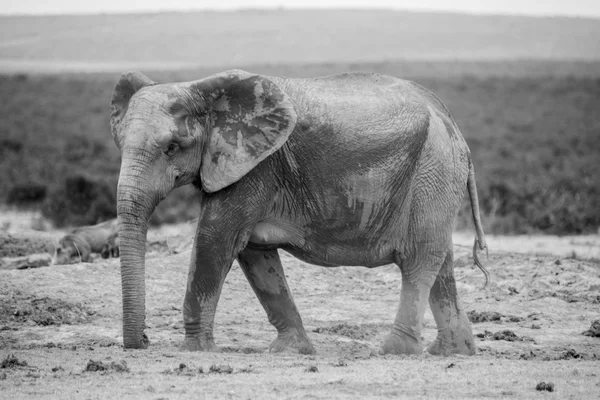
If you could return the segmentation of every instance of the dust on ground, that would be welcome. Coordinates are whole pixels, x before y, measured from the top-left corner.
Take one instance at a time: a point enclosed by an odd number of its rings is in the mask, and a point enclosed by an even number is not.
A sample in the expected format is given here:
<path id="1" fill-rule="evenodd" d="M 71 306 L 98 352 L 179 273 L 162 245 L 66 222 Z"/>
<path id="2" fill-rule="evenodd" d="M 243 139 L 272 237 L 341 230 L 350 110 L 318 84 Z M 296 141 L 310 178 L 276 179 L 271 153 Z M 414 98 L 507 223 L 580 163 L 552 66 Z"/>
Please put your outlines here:
<path id="1" fill-rule="evenodd" d="M 495 237 L 489 237 L 490 257 L 485 264 L 493 276 L 490 284 L 483 289 L 484 277 L 471 261 L 472 233 L 468 244 L 458 241 L 455 250 L 455 271 L 460 296 L 472 322 L 478 348 L 476 356 L 378 356 L 378 347 L 392 325 L 398 306 L 401 275 L 394 265 L 370 269 L 353 267 L 325 268 L 306 264 L 281 251 L 282 259 L 293 295 L 318 354 L 310 357 L 290 351 L 274 355 L 266 350 L 276 334 L 236 262 L 224 285 L 215 322 L 215 339 L 222 353 L 190 353 L 177 350 L 184 336 L 181 312 L 194 227 L 190 223 L 150 231 L 146 271 L 148 351 L 135 351 L 122 349 L 119 259 L 97 260 L 91 263 L 23 270 L 0 270 L 0 390 L 6 398 L 79 398 L 83 397 L 134 398 L 331 398 L 443 397 L 447 398 L 488 397 L 531 398 L 544 392 L 548 398 L 600 398 L 600 339 L 595 335 L 600 319 L 600 264 L 567 255 L 547 255 L 498 251 L 494 247 Z M 435 321 L 428 310 L 422 334 L 426 345 L 436 337 Z"/>

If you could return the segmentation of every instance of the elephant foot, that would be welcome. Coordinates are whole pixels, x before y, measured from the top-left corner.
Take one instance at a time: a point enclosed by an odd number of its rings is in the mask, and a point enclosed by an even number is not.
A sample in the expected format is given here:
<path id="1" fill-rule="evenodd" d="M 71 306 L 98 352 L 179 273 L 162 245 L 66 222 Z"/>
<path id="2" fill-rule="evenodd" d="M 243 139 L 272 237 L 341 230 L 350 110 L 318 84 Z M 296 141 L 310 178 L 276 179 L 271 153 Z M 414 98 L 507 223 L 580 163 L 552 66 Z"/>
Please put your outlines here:
<path id="1" fill-rule="evenodd" d="M 192 351 L 213 352 L 220 352 L 220 349 L 216 345 L 213 340 L 202 340 L 197 337 L 185 337 L 184 341 L 179 350 L 186 351 Z"/>
<path id="2" fill-rule="evenodd" d="M 468 332 L 458 332 L 458 333 L 447 330 L 442 331 L 438 331 L 438 335 L 435 341 L 429 346 L 427 350 L 430 354 L 448 356 L 456 354 L 467 355 L 474 355 L 476 352 L 476 348 L 472 333 L 471 333 L 470 328 Z"/>
<path id="3" fill-rule="evenodd" d="M 124 339 L 124 348 L 127 349 L 146 349 L 150 346 L 150 341 L 148 337 L 145 333 L 142 333 L 140 340 L 133 341 L 131 340 Z"/>
<path id="4" fill-rule="evenodd" d="M 391 333 L 387 335 L 383 343 L 379 352 L 380 355 L 389 354 L 404 355 L 421 354 L 423 350 L 421 342 L 417 335 L 407 334 L 399 331 L 394 328 Z"/>
<path id="5" fill-rule="evenodd" d="M 269 345 L 269 352 L 281 352 L 290 347 L 298 350 L 299 354 L 309 355 L 316 354 L 316 351 L 308 338 L 305 334 L 300 334 L 295 328 L 283 333 L 279 333 L 277 338 Z"/>

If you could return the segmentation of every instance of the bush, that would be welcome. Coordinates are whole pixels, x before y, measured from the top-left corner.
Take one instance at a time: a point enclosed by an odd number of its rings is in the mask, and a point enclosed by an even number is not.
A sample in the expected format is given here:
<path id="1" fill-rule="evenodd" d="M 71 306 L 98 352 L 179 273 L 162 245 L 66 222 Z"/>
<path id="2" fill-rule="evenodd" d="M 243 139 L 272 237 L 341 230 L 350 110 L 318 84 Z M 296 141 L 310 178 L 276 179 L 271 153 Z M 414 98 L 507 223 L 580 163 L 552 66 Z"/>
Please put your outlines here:
<path id="1" fill-rule="evenodd" d="M 7 138 L 0 140 L 0 154 L 3 153 L 20 153 L 23 148 L 23 143 L 15 139 Z"/>
<path id="2" fill-rule="evenodd" d="M 76 175 L 65 178 L 64 186 L 52 192 L 44 203 L 42 209 L 42 214 L 53 222 L 57 227 L 89 225 L 98 223 L 116 217 L 116 204 L 114 192 L 109 185 L 104 182 L 92 179 L 82 175 Z"/>
<path id="3" fill-rule="evenodd" d="M 37 184 L 23 184 L 14 186 L 8 191 L 6 202 L 10 205 L 15 205 L 19 206 L 30 205 L 33 203 L 41 202 L 45 199 L 47 192 L 47 188 L 45 185 Z"/>
<path id="4" fill-rule="evenodd" d="M 97 141 L 97 140 L 90 139 L 84 136 L 74 136 L 67 141 L 64 145 L 63 154 L 64 152 L 64 157 L 68 162 L 80 163 L 84 160 L 94 158 L 100 158 L 106 150 L 106 145 Z"/>

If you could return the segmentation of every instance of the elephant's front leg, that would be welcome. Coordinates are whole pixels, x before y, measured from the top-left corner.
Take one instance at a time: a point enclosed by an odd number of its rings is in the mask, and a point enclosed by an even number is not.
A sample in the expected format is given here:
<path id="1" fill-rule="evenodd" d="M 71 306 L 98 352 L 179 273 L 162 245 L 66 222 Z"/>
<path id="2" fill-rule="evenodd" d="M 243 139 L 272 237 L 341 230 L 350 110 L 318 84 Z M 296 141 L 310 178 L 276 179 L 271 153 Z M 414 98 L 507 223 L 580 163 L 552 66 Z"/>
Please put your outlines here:
<path id="1" fill-rule="evenodd" d="M 195 241 L 191 259 L 186 292 L 183 308 L 183 314 L 185 337 L 182 349 L 190 351 L 220 351 L 214 342 L 213 329 L 216 310 L 222 287 L 233 261 L 233 255 L 222 254 L 227 247 L 214 243 L 211 247 L 200 240 L 202 236 L 198 235 Z"/>
<path id="2" fill-rule="evenodd" d="M 286 280 L 280 259 L 276 249 L 266 250 L 260 250 L 246 247 L 238 256 L 240 265 L 267 314 L 269 321 L 277 330 L 278 336 L 269 346 L 270 351 L 279 352 L 291 346 L 298 349 L 300 354 L 314 354 L 315 350 L 307 336 L 299 313 L 294 302 Z"/>

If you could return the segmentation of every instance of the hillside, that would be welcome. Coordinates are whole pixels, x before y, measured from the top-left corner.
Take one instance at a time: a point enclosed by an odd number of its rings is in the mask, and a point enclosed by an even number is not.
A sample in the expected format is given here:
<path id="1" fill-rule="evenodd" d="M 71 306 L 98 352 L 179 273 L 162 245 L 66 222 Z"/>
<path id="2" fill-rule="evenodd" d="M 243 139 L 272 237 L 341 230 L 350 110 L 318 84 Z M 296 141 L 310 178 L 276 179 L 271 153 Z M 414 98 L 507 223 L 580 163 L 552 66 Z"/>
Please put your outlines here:
<path id="1" fill-rule="evenodd" d="M 579 18 L 547 18 L 418 13 L 384 10 L 373 11 L 311 10 L 251 10 L 231 12 L 196 12 L 152 14 L 22 17 L 0 17 L 0 70 L 9 71 L 120 70 L 132 68 L 170 69 L 195 66 L 216 67 L 281 63 L 368 62 L 387 60 L 500 60 L 515 59 L 600 60 L 600 20 Z"/>

